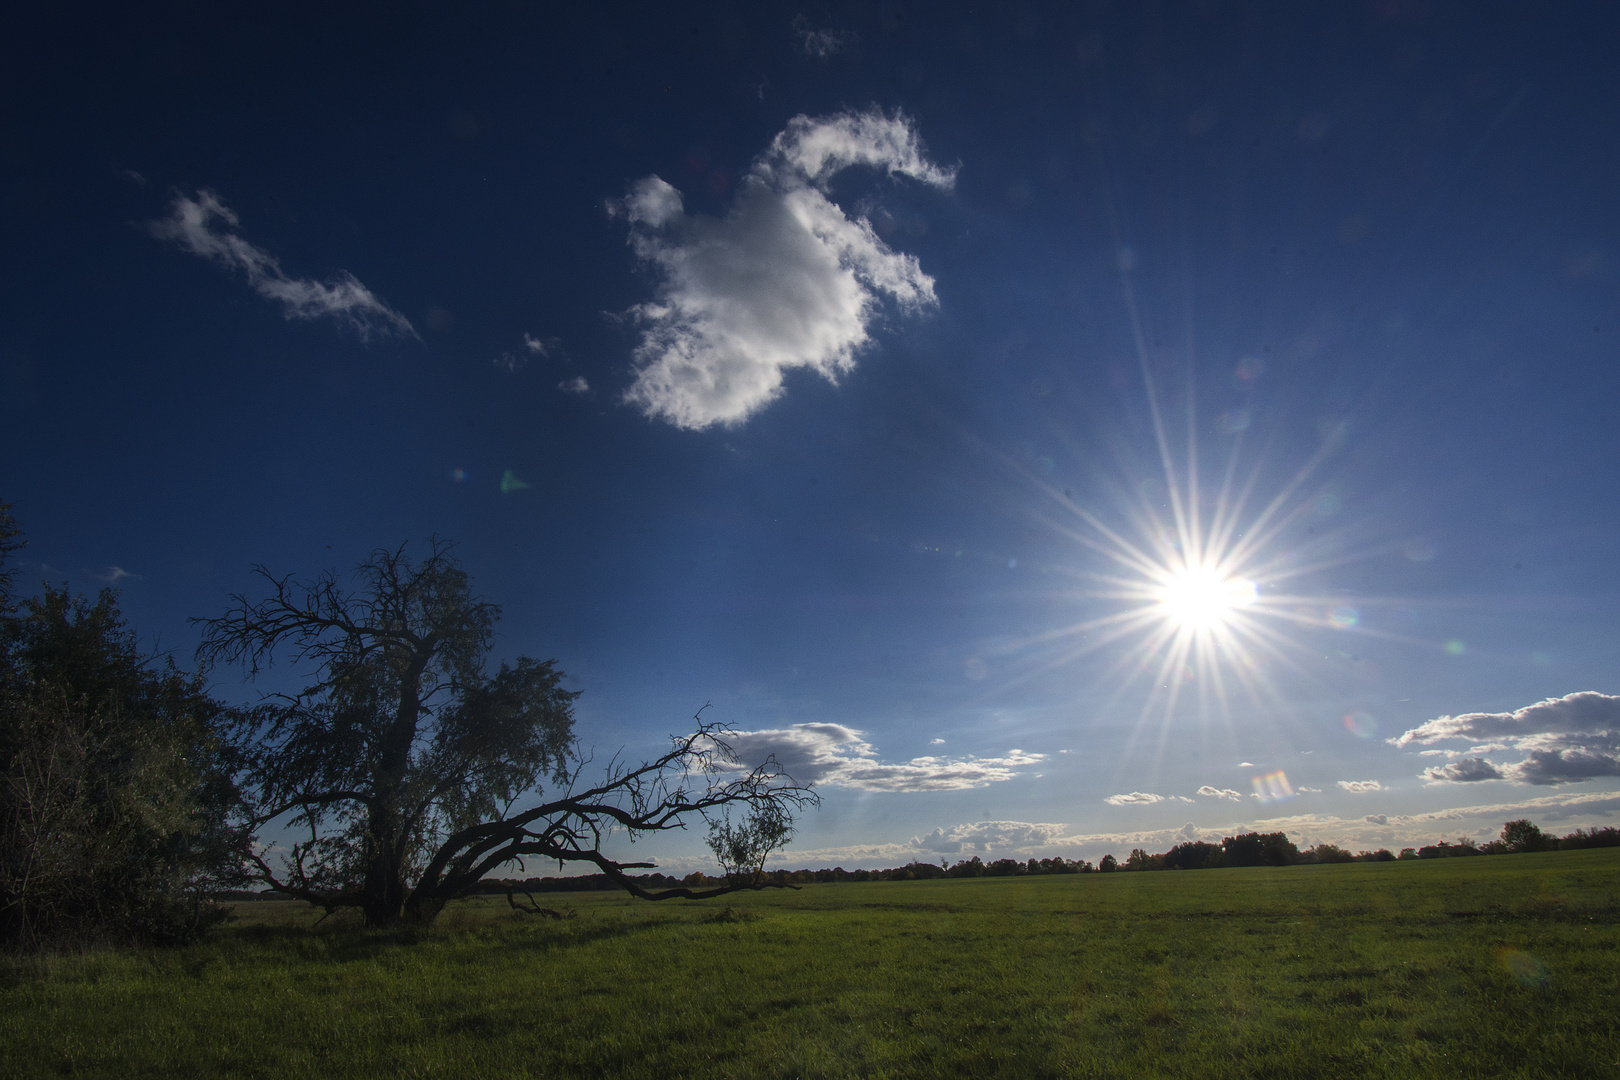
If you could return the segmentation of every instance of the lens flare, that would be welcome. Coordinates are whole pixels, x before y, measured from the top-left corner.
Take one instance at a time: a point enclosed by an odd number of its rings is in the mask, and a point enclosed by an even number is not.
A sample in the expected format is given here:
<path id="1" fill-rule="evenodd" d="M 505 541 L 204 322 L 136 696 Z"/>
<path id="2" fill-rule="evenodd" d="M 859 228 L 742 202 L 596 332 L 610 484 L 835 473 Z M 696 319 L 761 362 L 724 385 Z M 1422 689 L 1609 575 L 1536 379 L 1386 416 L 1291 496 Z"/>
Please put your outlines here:
<path id="1" fill-rule="evenodd" d="M 1252 778 L 1254 795 L 1261 803 L 1273 803 L 1285 801 L 1293 798 L 1295 794 L 1283 770 L 1277 770 L 1270 773 Z"/>
<path id="2" fill-rule="evenodd" d="M 1379 727 L 1377 720 L 1367 712 L 1358 711 L 1347 714 L 1343 717 L 1343 727 L 1350 733 L 1358 738 L 1369 740 L 1376 738 Z"/>
<path id="3" fill-rule="evenodd" d="M 1522 987 L 1533 988 L 1543 986 L 1548 980 L 1548 972 L 1544 963 L 1537 957 L 1525 951 L 1503 947 L 1498 954 L 1499 963 Z"/>

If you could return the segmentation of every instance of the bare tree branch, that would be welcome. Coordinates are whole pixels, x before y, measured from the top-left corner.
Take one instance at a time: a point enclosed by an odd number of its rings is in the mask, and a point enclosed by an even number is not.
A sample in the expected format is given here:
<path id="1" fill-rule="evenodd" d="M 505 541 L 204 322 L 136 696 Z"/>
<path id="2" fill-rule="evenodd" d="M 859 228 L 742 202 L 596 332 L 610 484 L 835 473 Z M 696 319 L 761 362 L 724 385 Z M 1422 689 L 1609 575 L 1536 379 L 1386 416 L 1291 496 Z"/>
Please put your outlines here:
<path id="1" fill-rule="evenodd" d="M 499 609 L 475 596 L 449 545 L 435 539 L 420 564 L 408 560 L 404 547 L 378 550 L 359 569 L 360 588 L 348 592 L 330 572 L 301 585 L 256 567 L 270 594 L 257 602 L 238 594 L 224 616 L 203 621 L 202 661 L 241 664 L 253 678 L 280 654 L 309 670 L 310 683 L 296 694 L 274 696 L 241 720 L 233 735 L 245 827 L 253 831 L 283 820 L 308 829 L 310 837 L 284 851 L 279 870 L 257 851 L 249 859 L 255 877 L 271 887 L 327 909 L 358 905 L 371 925 L 388 925 L 404 917 L 430 921 L 449 901 L 466 894 L 504 863 L 530 856 L 591 865 L 637 897 L 700 898 L 764 886 L 763 859 L 790 839 L 794 814 L 819 800 L 771 760 L 745 769 L 728 742 L 729 729 L 695 715 L 693 731 L 672 738 L 668 751 L 649 761 L 629 764 L 615 755 L 594 781 L 583 782 L 588 759 L 573 736 L 572 700 L 554 663 L 522 657 L 491 672 L 486 662 Z M 728 877 L 720 888 L 648 891 L 626 873 L 654 865 L 613 859 L 602 848 L 617 833 L 630 839 L 683 828 L 701 819 Z M 560 793 L 540 797 L 549 781 Z"/>

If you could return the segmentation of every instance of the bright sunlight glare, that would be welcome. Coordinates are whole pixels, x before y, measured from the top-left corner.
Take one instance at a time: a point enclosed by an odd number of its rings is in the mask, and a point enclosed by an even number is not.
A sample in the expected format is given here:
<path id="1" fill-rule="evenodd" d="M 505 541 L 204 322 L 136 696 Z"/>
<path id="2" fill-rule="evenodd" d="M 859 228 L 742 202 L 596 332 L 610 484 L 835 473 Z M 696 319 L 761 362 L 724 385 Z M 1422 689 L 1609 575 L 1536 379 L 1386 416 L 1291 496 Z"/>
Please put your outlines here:
<path id="1" fill-rule="evenodd" d="M 1158 602 L 1165 617 L 1177 627 L 1197 631 L 1215 630 L 1225 625 L 1233 612 L 1253 604 L 1257 597 L 1256 583 L 1244 578 L 1224 576 L 1218 569 L 1205 566 L 1183 566 L 1172 573 L 1159 589 Z"/>

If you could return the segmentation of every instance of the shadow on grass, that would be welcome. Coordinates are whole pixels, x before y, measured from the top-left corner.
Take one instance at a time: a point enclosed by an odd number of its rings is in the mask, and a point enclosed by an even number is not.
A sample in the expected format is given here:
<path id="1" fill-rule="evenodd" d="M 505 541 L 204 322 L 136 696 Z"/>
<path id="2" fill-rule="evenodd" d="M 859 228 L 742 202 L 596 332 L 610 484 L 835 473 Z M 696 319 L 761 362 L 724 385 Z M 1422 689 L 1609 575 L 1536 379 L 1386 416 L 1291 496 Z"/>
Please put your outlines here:
<path id="1" fill-rule="evenodd" d="M 342 924 L 319 927 L 276 925 L 229 926 L 213 943 L 228 946 L 235 944 L 266 951 L 310 957 L 319 955 L 337 963 L 367 962 L 393 950 L 433 946 L 444 948 L 496 946 L 505 951 L 545 955 L 585 947 L 601 941 L 629 937 L 658 928 L 660 922 L 632 923 L 622 920 L 596 918 L 575 920 L 560 924 L 507 922 L 478 925 L 409 925 L 382 930 Z"/>

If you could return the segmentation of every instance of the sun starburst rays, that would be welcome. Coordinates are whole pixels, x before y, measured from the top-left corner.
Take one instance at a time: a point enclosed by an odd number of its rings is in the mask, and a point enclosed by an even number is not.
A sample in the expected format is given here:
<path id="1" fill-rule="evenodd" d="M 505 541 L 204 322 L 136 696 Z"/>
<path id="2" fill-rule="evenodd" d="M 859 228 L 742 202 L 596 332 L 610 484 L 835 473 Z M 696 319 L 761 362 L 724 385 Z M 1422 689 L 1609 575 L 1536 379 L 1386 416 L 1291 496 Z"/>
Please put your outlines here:
<path id="1" fill-rule="evenodd" d="M 1277 715 L 1288 711 L 1284 684 L 1311 678 L 1310 651 L 1289 627 L 1369 633 L 1367 627 L 1336 625 L 1329 615 L 1346 597 L 1291 591 L 1290 586 L 1367 555 L 1316 534 L 1310 482 L 1328 453 L 1325 446 L 1262 503 L 1257 497 L 1263 470 L 1240 466 L 1240 445 L 1234 445 L 1212 491 L 1200 491 L 1197 455 L 1190 447 L 1178 468 L 1154 401 L 1152 407 L 1162 475 L 1124 488 L 1119 499 L 1085 504 L 1042 478 L 1025 475 L 1051 501 L 1035 517 L 1088 553 L 1087 565 L 1067 567 L 1073 601 L 1089 610 L 1085 618 L 1007 643 L 1008 651 L 1024 658 L 1014 682 L 1049 674 L 1101 652 L 1111 656 L 1099 685 L 1106 697 L 1093 708 L 1108 715 L 1144 685 L 1131 744 L 1152 733 L 1161 753 L 1189 694 L 1196 696 L 1197 714 L 1205 724 L 1216 721 L 1232 733 L 1236 709 Z M 1196 433 L 1189 422 L 1188 443 L 1196 446 Z"/>

